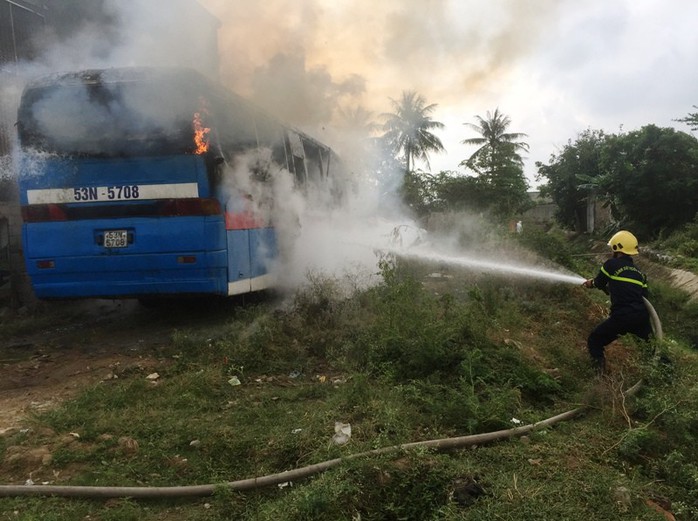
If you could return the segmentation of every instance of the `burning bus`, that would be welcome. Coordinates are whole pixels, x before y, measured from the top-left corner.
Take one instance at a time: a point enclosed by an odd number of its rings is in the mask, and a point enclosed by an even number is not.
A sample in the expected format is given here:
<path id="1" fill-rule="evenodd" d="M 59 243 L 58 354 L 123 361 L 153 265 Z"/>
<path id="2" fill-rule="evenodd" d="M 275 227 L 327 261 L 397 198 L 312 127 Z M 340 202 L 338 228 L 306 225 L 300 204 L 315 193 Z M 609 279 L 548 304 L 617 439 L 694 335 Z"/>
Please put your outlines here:
<path id="1" fill-rule="evenodd" d="M 275 172 L 284 171 L 300 187 L 312 185 L 322 190 L 335 190 L 340 164 L 330 148 L 302 132 L 285 125 L 193 70 L 174 68 L 125 68 L 83 71 L 42 77 L 25 86 L 18 112 L 20 201 L 23 219 L 23 242 L 25 262 L 36 296 L 42 299 L 135 297 L 143 300 L 174 295 L 235 295 L 264 289 L 273 285 L 272 265 L 278 255 L 278 238 L 272 217 L 274 205 L 282 204 L 268 187 Z M 242 157 L 256 157 L 246 180 L 232 176 Z"/>

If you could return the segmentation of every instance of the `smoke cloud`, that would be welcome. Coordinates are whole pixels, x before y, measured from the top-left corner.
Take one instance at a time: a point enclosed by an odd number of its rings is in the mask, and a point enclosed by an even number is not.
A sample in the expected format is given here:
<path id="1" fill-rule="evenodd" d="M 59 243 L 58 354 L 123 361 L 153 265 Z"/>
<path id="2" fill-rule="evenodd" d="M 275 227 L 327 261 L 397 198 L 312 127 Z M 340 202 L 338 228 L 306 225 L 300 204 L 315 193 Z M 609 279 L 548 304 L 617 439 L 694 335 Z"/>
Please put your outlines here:
<path id="1" fill-rule="evenodd" d="M 283 91 L 286 101 L 295 101 L 295 95 L 313 91 L 325 95 L 315 96 L 317 109 L 324 111 L 322 100 L 332 100 L 332 107 L 345 107 L 359 103 L 375 114 L 387 110 L 387 98 L 398 98 L 402 90 L 416 90 L 431 103 L 447 104 L 478 93 L 492 82 L 501 81 L 507 69 L 537 43 L 537 37 L 561 4 L 553 0 L 502 0 L 491 2 L 472 0 L 425 0 L 417 2 L 390 0 L 371 2 L 364 0 L 317 0 L 291 1 L 285 0 L 229 2 L 225 0 L 199 0 L 222 21 L 219 39 L 222 57 L 221 77 L 241 92 L 254 96 L 264 105 L 266 97 L 255 88 L 264 78 L 289 68 L 289 64 L 305 64 L 305 74 L 285 76 L 290 82 Z M 309 122 L 318 119 L 318 115 L 309 109 L 306 113 Z M 304 120 L 292 120 L 296 124 L 306 124 Z M 345 88 L 364 85 L 361 90 Z"/>

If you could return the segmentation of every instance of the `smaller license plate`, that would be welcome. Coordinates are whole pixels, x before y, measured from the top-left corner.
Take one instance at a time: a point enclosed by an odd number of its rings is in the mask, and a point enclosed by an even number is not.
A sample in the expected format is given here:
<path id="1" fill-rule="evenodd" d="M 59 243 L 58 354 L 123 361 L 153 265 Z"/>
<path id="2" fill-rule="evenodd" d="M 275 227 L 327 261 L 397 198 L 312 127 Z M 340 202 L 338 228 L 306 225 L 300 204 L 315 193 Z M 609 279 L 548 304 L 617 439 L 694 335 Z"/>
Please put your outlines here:
<path id="1" fill-rule="evenodd" d="M 104 247 L 109 248 L 122 248 L 127 247 L 128 243 L 128 235 L 126 230 L 112 230 L 104 232 Z"/>

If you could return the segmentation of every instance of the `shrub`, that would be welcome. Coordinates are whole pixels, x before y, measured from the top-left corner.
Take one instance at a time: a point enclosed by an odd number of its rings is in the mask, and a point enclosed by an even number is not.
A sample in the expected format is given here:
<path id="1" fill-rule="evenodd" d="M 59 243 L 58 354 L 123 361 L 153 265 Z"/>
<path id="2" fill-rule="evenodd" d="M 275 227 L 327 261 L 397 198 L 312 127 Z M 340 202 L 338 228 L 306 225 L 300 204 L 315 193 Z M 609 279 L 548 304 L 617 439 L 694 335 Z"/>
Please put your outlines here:
<path id="1" fill-rule="evenodd" d="M 577 266 L 572 254 L 570 243 L 560 232 L 550 231 L 546 233 L 533 227 L 529 227 L 526 232 L 517 236 L 522 244 L 541 255 L 543 257 L 559 265 L 576 272 L 580 271 Z"/>

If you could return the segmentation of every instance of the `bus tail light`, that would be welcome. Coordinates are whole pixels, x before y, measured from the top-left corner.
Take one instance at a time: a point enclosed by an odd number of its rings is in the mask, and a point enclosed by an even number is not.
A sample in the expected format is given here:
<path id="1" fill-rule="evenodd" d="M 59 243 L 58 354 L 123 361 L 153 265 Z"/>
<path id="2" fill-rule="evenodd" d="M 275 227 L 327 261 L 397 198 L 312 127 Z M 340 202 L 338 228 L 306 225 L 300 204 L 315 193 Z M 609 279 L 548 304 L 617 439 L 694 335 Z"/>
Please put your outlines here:
<path id="1" fill-rule="evenodd" d="M 55 268 L 55 262 L 52 260 L 40 260 L 36 262 L 36 264 L 37 268 L 42 269 L 51 269 Z"/>
<path id="2" fill-rule="evenodd" d="M 220 215 L 222 212 L 221 206 L 218 200 L 211 198 L 187 198 L 183 199 L 170 199 L 162 202 L 159 208 L 159 214 L 162 216 L 195 216 Z"/>
<path id="3" fill-rule="evenodd" d="M 60 204 L 35 204 L 22 206 L 21 211 L 24 222 L 64 221 L 69 220 L 64 209 Z"/>

